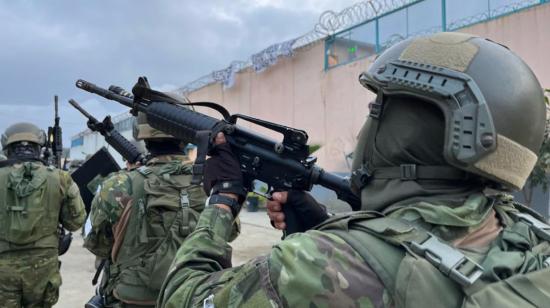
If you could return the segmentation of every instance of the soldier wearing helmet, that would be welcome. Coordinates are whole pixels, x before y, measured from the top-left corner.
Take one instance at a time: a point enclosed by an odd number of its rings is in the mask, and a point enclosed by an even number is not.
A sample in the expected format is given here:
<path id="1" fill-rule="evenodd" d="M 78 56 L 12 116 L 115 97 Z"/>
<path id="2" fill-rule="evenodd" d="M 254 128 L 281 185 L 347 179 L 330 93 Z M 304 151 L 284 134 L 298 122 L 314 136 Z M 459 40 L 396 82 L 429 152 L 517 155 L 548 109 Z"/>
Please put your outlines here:
<path id="1" fill-rule="evenodd" d="M 61 223 L 66 230 L 74 231 L 81 227 L 85 218 L 85 210 L 78 188 L 67 172 L 48 166 L 40 159 L 41 149 L 45 142 L 45 133 L 32 123 L 17 123 L 7 128 L 1 138 L 2 147 L 7 159 L 0 162 L 0 301 L 3 307 L 51 307 L 57 302 L 61 283 L 58 255 L 58 224 Z"/>
<path id="2" fill-rule="evenodd" d="M 128 169 L 111 175 L 104 180 L 92 203 L 90 218 L 92 227 L 85 240 L 84 246 L 94 254 L 108 262 L 97 295 L 90 300 L 89 307 L 100 305 L 107 307 L 154 307 L 160 288 L 177 249 L 194 229 L 200 213 L 203 209 L 206 196 L 200 186 L 191 184 L 191 171 L 192 163 L 184 154 L 183 149 L 187 143 L 153 128 L 147 124 L 146 114 L 139 113 L 133 127 L 134 138 L 145 145 L 149 157 L 145 166 L 128 166 Z"/>
<path id="3" fill-rule="evenodd" d="M 159 299 L 159 306 L 250 307 L 540 307 L 548 305 L 550 290 L 547 257 L 550 253 L 550 228 L 538 214 L 513 201 L 505 192 L 522 188 L 536 161 L 545 128 L 545 107 L 541 86 L 528 66 L 507 48 L 486 39 L 458 33 L 441 33 L 407 40 L 384 51 L 358 80 L 377 96 L 359 136 L 353 163 L 352 188 L 361 198 L 363 211 L 329 217 L 325 209 L 306 193 L 298 191 L 276 192 L 268 205 L 269 216 L 276 228 L 285 229 L 286 223 L 282 207 L 289 207 L 298 217 L 297 222 L 303 231 L 285 239 L 268 254 L 237 268 L 230 268 L 231 249 L 226 243 L 228 227 L 239 211 L 238 196 L 220 189 L 212 196 L 198 223 L 197 229 L 180 249 Z M 218 187 L 221 181 L 239 181 L 239 165 L 219 135 L 218 145 L 222 150 L 208 160 L 205 169 L 205 186 Z"/>

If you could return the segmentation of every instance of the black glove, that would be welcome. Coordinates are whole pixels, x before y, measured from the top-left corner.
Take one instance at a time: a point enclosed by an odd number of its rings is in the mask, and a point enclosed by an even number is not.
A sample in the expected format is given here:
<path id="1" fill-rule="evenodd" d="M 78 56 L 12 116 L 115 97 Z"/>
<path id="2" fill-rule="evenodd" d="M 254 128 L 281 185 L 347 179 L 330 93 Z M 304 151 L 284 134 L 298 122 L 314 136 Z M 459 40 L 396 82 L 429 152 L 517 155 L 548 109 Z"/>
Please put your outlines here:
<path id="1" fill-rule="evenodd" d="M 214 145 L 208 154 L 210 158 L 206 160 L 204 169 L 203 188 L 206 194 L 231 193 L 239 196 L 239 203 L 243 202 L 246 196 L 246 191 L 243 185 L 243 177 L 238 159 L 233 153 L 229 144 L 227 143 L 221 143 L 223 144 Z"/>
<path id="2" fill-rule="evenodd" d="M 285 215 L 286 235 L 298 232 L 305 232 L 329 218 L 327 211 L 325 206 L 319 203 L 309 194 L 303 191 L 293 190 L 288 191 L 287 201 L 283 206 L 283 211 Z"/>

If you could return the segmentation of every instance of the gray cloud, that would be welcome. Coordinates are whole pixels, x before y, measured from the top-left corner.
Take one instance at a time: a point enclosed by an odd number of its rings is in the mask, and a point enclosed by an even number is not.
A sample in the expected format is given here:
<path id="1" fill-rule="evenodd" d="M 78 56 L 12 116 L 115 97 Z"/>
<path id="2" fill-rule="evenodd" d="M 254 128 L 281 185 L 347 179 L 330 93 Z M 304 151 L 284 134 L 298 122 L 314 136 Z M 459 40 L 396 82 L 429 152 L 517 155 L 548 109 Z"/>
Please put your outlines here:
<path id="1" fill-rule="evenodd" d="M 220 0 L 206 1 L 144 1 L 75 1 L 65 0 L 43 1 L 18 1 L 0 0 L 0 19 L 5 24 L 0 34 L 2 45 L 0 49 L 0 131 L 18 121 L 31 121 L 45 129 L 53 119 L 53 95 L 58 94 L 61 99 L 64 130 L 66 146 L 70 136 L 85 128 L 85 120 L 65 102 L 74 97 L 100 119 L 107 114 L 117 114 L 125 109 L 112 102 L 107 102 L 75 88 L 73 83 L 80 77 L 104 86 L 116 84 L 130 89 L 138 76 L 145 75 L 155 87 L 167 89 L 182 85 L 213 70 L 226 67 L 232 60 L 243 59 L 273 43 L 295 37 L 310 30 L 317 21 L 320 12 L 326 9 L 339 10 L 355 2 L 350 0 L 332 1 L 298 1 L 286 0 L 224 1 Z"/>

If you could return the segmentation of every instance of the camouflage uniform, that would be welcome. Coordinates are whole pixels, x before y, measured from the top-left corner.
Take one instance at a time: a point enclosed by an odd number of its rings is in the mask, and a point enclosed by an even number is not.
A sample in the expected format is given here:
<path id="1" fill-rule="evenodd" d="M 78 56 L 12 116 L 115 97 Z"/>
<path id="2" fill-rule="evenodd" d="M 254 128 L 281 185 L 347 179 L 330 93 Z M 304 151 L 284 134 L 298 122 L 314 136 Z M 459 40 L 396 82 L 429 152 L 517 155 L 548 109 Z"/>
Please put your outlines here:
<path id="1" fill-rule="evenodd" d="M 293 234 L 274 247 L 268 255 L 258 257 L 239 267 L 231 268 L 231 248 L 227 242 L 233 214 L 215 205 L 204 209 L 196 229 L 179 250 L 158 301 L 159 307 L 490 307 L 546 307 L 550 298 L 549 268 L 550 235 L 540 231 L 550 229 L 539 215 L 513 202 L 510 196 L 489 193 L 488 186 L 521 189 L 534 165 L 544 132 L 544 102 L 538 82 L 527 66 L 507 49 L 489 41 L 463 34 L 444 33 L 401 42 L 380 55 L 360 82 L 369 89 L 378 93 L 368 120 L 360 133 L 354 157 L 352 187 L 361 198 L 363 211 L 339 215 L 327 220 L 308 232 Z M 484 145 L 469 144 L 474 136 L 489 126 Z M 463 109 L 449 110 L 460 102 L 478 112 L 459 116 Z M 466 162 L 461 161 L 468 151 L 488 152 Z M 454 102 L 442 104 L 452 89 L 461 89 Z M 522 87 L 501 87 L 511 78 Z M 484 104 L 491 104 L 490 114 L 480 115 Z M 473 120 L 475 125 L 462 127 L 462 121 Z M 464 83 L 474 81 L 478 84 L 469 89 Z M 494 71 L 510 68 L 508 73 Z"/>
<path id="2" fill-rule="evenodd" d="M 136 177 L 143 168 L 139 168 L 131 171 L 123 171 L 110 175 L 103 183 L 99 192 L 94 198 L 90 215 L 92 228 L 85 240 L 84 246 L 97 256 L 102 258 L 113 259 L 113 247 L 117 242 L 115 229 L 120 223 L 120 219 L 126 207 L 138 193 L 133 186 L 132 180 Z M 180 155 L 166 155 L 154 157 L 148 161 L 146 167 L 153 172 L 157 172 L 169 165 L 177 164 L 186 170 L 184 174 L 190 179 L 190 171 L 191 163 L 186 156 Z M 206 197 L 200 186 L 191 185 L 186 188 L 189 206 L 195 214 L 202 211 Z M 104 281 L 106 282 L 102 289 L 107 290 L 105 295 L 109 304 L 122 306 L 115 297 L 113 290 L 117 288 L 118 281 L 107 277 Z M 186 228 L 194 228 L 198 214 L 189 216 Z M 130 253 L 129 249 L 122 247 L 118 255 Z M 110 265 L 111 269 L 120 265 L 115 258 L 114 263 Z M 119 243 L 131 233 L 126 233 L 123 238 L 118 239 Z M 131 217 L 128 220 L 128 224 L 132 224 Z M 178 196 L 173 196 L 179 200 L 180 196 L 178 191 Z"/>
<path id="3" fill-rule="evenodd" d="M 57 302 L 61 283 L 61 277 L 59 272 L 58 249 L 58 242 L 56 230 L 58 218 L 53 218 L 50 227 L 55 232 L 48 234 L 44 234 L 34 242 L 23 245 L 17 245 L 6 240 L 4 235 L 0 236 L 0 301 L 3 307 L 51 307 Z M 74 231 L 81 227 L 85 218 L 85 209 L 77 187 L 67 172 L 47 167 L 39 163 L 28 162 L 23 164 L 18 164 L 0 169 L 0 177 L 9 177 L 11 172 L 28 166 L 35 171 L 32 173 L 44 173 L 51 177 L 57 172 L 59 176 L 59 200 L 54 204 L 49 204 L 50 210 L 59 215 L 59 220 L 67 230 Z M 7 204 L 0 204 L 2 216 L 9 212 L 5 208 Z M 48 192 L 44 196 L 44 203 L 48 201 L 48 195 L 54 192 Z M 0 219 L 4 222 L 8 218 L 4 217 Z"/>
<path id="4" fill-rule="evenodd" d="M 207 207 L 201 216 L 195 232 L 188 238 L 185 245 L 179 250 L 159 303 L 161 307 L 200 307 L 209 302 L 218 307 L 392 307 L 391 298 L 382 282 L 358 252 L 332 230 L 315 230 L 291 235 L 275 246 L 268 255 L 258 257 L 239 267 L 231 268 L 231 247 L 226 243 L 232 219 L 231 213 L 216 207 Z M 480 194 L 473 194 L 451 212 L 421 203 L 412 203 L 387 216 L 392 218 L 423 217 L 430 223 L 432 232 L 454 237 L 447 240 L 455 242 L 457 247 L 486 251 L 501 230 L 499 223 L 486 198 Z M 436 222 L 429 217 L 446 216 Z M 197 262 L 208 256 L 208 262 Z"/>
<path id="5" fill-rule="evenodd" d="M 233 218 L 230 212 L 214 207 L 207 207 L 201 216 L 195 232 L 187 239 L 186 244 L 178 251 L 172 271 L 167 279 L 163 295 L 159 302 L 160 307 L 200 307 L 209 302 L 218 307 L 371 307 L 372 303 L 365 291 L 367 286 L 378 282 L 370 268 L 363 262 L 362 258 L 341 239 L 332 234 L 316 231 L 291 236 L 275 246 L 269 255 L 258 257 L 239 267 L 231 268 L 231 248 L 227 243 Z"/>

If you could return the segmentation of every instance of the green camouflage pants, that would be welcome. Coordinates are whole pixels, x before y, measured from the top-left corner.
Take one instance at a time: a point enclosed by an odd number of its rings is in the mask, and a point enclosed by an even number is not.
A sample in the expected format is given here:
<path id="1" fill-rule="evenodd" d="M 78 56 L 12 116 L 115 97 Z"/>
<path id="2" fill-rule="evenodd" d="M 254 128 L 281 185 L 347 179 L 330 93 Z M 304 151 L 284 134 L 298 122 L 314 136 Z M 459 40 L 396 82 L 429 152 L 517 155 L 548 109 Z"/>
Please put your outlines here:
<path id="1" fill-rule="evenodd" d="M 17 308 L 21 307 L 30 308 L 36 308 L 51 307 L 57 302 L 61 283 L 57 254 L 52 255 L 52 250 L 40 250 L 36 251 L 32 250 L 12 252 L 0 253 L 0 305 L 4 308 Z"/>

